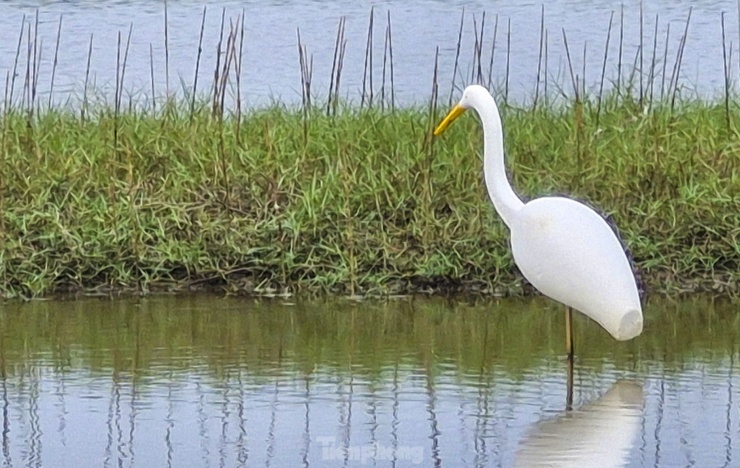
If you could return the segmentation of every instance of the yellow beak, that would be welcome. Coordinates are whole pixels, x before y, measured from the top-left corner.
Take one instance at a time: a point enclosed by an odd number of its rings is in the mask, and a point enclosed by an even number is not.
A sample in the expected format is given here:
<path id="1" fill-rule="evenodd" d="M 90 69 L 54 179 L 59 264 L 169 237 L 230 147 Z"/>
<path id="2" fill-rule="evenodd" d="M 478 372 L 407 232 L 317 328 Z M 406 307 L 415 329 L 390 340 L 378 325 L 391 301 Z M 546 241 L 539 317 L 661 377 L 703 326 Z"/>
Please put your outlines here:
<path id="1" fill-rule="evenodd" d="M 466 109 L 458 104 L 452 108 L 452 109 L 435 129 L 434 134 L 436 136 L 440 135 L 444 131 L 452 124 L 452 122 L 465 112 Z"/>

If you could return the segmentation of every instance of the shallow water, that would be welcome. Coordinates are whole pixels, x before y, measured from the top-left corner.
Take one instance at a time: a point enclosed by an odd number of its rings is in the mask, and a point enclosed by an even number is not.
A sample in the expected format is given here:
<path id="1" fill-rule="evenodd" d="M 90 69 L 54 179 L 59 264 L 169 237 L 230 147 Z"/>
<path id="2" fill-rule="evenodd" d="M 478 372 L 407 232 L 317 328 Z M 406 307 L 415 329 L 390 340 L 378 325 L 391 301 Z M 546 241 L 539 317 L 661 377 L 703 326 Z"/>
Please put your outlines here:
<path id="1" fill-rule="evenodd" d="M 99 96 L 111 102 L 116 80 L 116 51 L 119 32 L 124 46 L 130 25 L 133 29 L 123 87 L 139 100 L 151 94 L 153 65 L 155 94 L 162 97 L 168 87 L 171 92 L 192 87 L 203 8 L 208 6 L 198 88 L 204 91 L 212 85 L 222 10 L 228 26 L 244 10 L 245 24 L 241 94 L 246 105 L 264 105 L 273 98 L 292 103 L 300 102 L 300 75 L 296 29 L 313 60 L 313 91 L 325 96 L 329 87 L 338 20 L 345 16 L 347 48 L 342 76 L 341 96 L 358 101 L 365 71 L 365 55 L 370 9 L 375 6 L 373 37 L 373 76 L 366 79 L 367 92 L 372 87 L 377 101 L 382 85 L 387 13 L 391 14 L 395 93 L 399 103 L 425 103 L 431 95 L 435 50 L 440 47 L 439 68 L 440 94 L 445 100 L 450 96 L 461 12 L 466 11 L 459 67 L 454 83 L 460 87 L 477 80 L 473 57 L 475 31 L 484 30 L 482 62 L 484 81 L 488 82 L 495 29 L 497 37 L 491 79 L 503 93 L 509 68 L 508 93 L 513 101 L 533 98 L 540 54 L 540 10 L 543 2 L 473 2 L 428 0 L 368 2 L 298 0 L 292 1 L 190 1 L 168 2 L 169 84 L 165 76 L 164 3 L 145 0 L 116 0 L 64 2 L 24 0 L 10 0 L 0 6 L 0 82 L 14 69 L 18 75 L 13 92 L 15 103 L 22 100 L 28 50 L 28 27 L 24 32 L 18 67 L 14 66 L 22 21 L 31 28 L 36 10 L 39 14 L 39 102 L 46 104 L 50 93 L 59 17 L 63 16 L 53 100 L 61 104 L 82 94 L 89 44 L 93 36 L 90 82 Z M 683 93 L 721 94 L 724 84 L 721 12 L 726 12 L 726 39 L 728 54 L 732 42 L 732 76 L 737 76 L 738 35 L 736 2 L 730 0 L 682 2 L 667 0 L 644 2 L 641 43 L 640 38 L 640 2 L 558 0 L 546 3 L 545 23 L 548 33 L 548 93 L 558 95 L 558 86 L 572 94 L 562 30 L 566 31 L 575 74 L 584 80 L 583 53 L 585 46 L 585 82 L 591 93 L 598 92 L 610 13 L 615 12 L 608 59 L 606 87 L 618 77 L 621 7 L 624 3 L 624 29 L 622 45 L 623 82 L 634 65 L 643 70 L 643 92 L 658 96 L 670 83 L 690 5 L 693 9 L 681 70 Z M 390 66 L 386 70 L 386 91 L 390 88 Z M 506 50 L 511 20 L 510 53 Z M 636 54 L 642 43 L 642 55 Z"/>
<path id="2" fill-rule="evenodd" d="M 737 304 L 706 299 L 680 301 L 654 300 L 647 305 L 645 333 L 636 340 L 618 344 L 588 318 L 575 317 L 576 354 L 573 411 L 567 411 L 562 309 L 545 299 L 463 302 L 435 299 L 353 302 L 349 300 L 298 302 L 196 296 L 8 303 L 0 306 L 0 409 L 2 425 L 0 456 L 5 466 L 381 466 L 438 465 L 453 466 L 530 466 L 537 460 L 567 463 L 599 460 L 599 466 L 737 466 L 740 461 L 740 415 L 737 340 L 740 323 Z"/>

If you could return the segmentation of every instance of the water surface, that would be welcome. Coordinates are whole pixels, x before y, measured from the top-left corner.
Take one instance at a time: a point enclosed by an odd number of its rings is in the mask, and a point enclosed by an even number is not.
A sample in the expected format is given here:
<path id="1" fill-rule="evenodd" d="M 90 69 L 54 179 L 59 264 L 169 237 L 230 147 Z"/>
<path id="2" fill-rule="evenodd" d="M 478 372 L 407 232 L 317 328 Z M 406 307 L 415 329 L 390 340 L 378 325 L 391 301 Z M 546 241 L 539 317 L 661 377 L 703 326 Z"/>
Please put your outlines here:
<path id="1" fill-rule="evenodd" d="M 22 100 L 28 50 L 28 32 L 39 13 L 37 53 L 40 57 L 38 91 L 42 104 L 48 101 L 60 14 L 63 18 L 55 83 L 56 100 L 61 103 L 82 93 L 89 45 L 93 37 L 90 80 L 98 95 L 111 101 L 116 79 L 116 52 L 119 32 L 124 46 L 129 27 L 134 26 L 123 87 L 139 100 L 151 94 L 153 66 L 155 95 L 192 88 L 203 9 L 207 5 L 199 88 L 204 91 L 212 86 L 223 13 L 227 30 L 244 13 L 242 97 L 246 105 L 263 105 L 276 98 L 289 103 L 300 102 L 300 73 L 296 30 L 313 59 L 313 92 L 325 96 L 329 86 L 338 21 L 345 17 L 347 48 L 342 76 L 341 95 L 357 101 L 363 86 L 370 9 L 375 6 L 373 35 L 373 74 L 364 81 L 367 93 L 372 85 L 377 100 L 382 84 L 387 15 L 391 15 L 395 94 L 399 104 L 424 103 L 431 94 L 435 52 L 439 46 L 440 92 L 446 99 L 451 91 L 461 13 L 466 12 L 458 72 L 453 81 L 459 87 L 478 80 L 474 56 L 475 32 L 483 31 L 482 65 L 484 81 L 490 79 L 499 90 L 507 89 L 511 100 L 530 100 L 535 92 L 540 52 L 540 23 L 542 2 L 473 2 L 426 0 L 370 2 L 298 0 L 290 1 L 192 1 L 168 2 L 169 84 L 165 72 L 164 2 L 144 0 L 56 2 L 25 0 L 3 1 L 0 10 L 0 82 L 15 69 L 18 77 L 14 92 L 15 101 Z M 684 94 L 716 95 L 723 87 L 723 52 L 720 22 L 722 12 L 726 12 L 726 47 L 733 58 L 729 68 L 736 77 L 738 44 L 737 3 L 729 0 L 684 2 L 669 0 L 644 2 L 641 24 L 640 2 L 558 0 L 546 2 L 545 19 L 548 41 L 547 53 L 549 93 L 557 96 L 560 87 L 570 93 L 572 88 L 563 35 L 566 30 L 574 69 L 592 93 L 598 92 L 610 15 L 614 13 L 606 87 L 617 79 L 628 80 L 634 67 L 643 71 L 643 83 L 633 83 L 657 96 L 670 82 L 690 7 L 693 8 L 679 82 Z M 13 66 L 24 16 L 26 26 L 17 68 Z M 385 84 L 390 88 L 390 69 L 387 65 Z M 544 89 L 544 59 L 540 74 Z M 620 41 L 620 21 L 624 26 Z"/>
<path id="2" fill-rule="evenodd" d="M 1 458 L 5 466 L 405 466 L 528 466 L 535 460 L 567 461 L 600 457 L 601 466 L 736 466 L 740 461 L 740 420 L 737 367 L 740 320 L 736 305 L 722 300 L 651 301 L 647 307 L 645 333 L 636 340 L 618 344 L 590 320 L 578 315 L 575 325 L 576 354 L 573 411 L 567 411 L 562 309 L 547 300 L 460 301 L 409 299 L 357 302 L 345 300 L 296 302 L 196 296 L 5 303 L 0 308 L 0 408 L 2 423 Z"/>

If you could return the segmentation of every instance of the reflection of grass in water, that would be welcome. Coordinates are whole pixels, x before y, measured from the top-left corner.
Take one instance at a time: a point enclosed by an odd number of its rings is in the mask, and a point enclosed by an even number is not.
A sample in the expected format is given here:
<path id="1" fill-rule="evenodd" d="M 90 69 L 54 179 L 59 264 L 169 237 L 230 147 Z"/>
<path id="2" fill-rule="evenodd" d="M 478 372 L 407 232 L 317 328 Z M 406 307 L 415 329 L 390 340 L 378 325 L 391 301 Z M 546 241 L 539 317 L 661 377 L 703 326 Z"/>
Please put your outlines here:
<path id="1" fill-rule="evenodd" d="M 466 381 L 501 373 L 517 380 L 527 371 L 543 371 L 539 366 L 553 367 L 563 353 L 563 316 L 561 308 L 546 300 L 487 302 L 477 304 L 449 303 L 439 300 L 398 300 L 386 305 L 374 302 L 356 303 L 345 301 L 316 302 L 287 306 L 277 303 L 205 298 L 165 299 L 126 301 L 37 302 L 21 305 L 7 305 L 0 318 L 4 338 L 0 345 L 6 374 L 26 371 L 41 356 L 57 369 L 89 369 L 94 373 L 113 371 L 143 376 L 190 370 L 197 365 L 205 365 L 209 372 L 225 378 L 241 367 L 255 382 L 280 372 L 308 374 L 316 369 L 359 376 L 372 380 L 387 377 L 396 365 L 426 368 L 431 376 L 451 370 Z M 613 362 L 620 368 L 629 369 L 661 363 L 668 371 L 682 369 L 688 359 L 698 358 L 712 367 L 738 348 L 735 341 L 740 325 L 730 304 L 714 304 L 703 298 L 672 304 L 667 301 L 651 303 L 647 309 L 645 334 L 627 343 L 616 343 L 594 323 L 579 317 L 575 328 L 579 359 L 586 368 L 598 371 L 605 362 Z"/>

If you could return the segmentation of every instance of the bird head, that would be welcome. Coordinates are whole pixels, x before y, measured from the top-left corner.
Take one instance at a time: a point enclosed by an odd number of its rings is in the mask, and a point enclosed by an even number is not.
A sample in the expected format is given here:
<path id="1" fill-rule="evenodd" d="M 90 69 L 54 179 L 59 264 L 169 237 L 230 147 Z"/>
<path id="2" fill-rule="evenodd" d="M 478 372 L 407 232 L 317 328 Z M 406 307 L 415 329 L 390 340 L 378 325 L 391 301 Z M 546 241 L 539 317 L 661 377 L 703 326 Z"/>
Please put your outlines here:
<path id="1" fill-rule="evenodd" d="M 461 115 L 468 109 L 472 107 L 476 107 L 476 105 L 486 99 L 493 101 L 492 97 L 485 87 L 478 85 L 469 85 L 463 92 L 462 96 L 458 103 L 454 106 L 446 116 L 435 129 L 434 133 L 435 137 L 439 135 L 443 132 Z"/>

